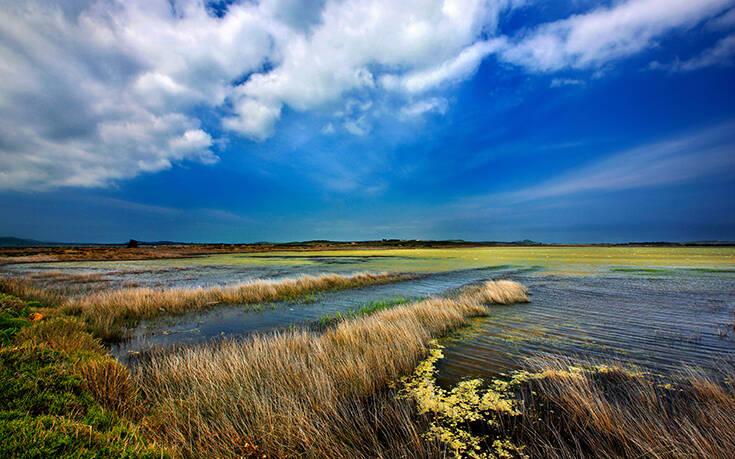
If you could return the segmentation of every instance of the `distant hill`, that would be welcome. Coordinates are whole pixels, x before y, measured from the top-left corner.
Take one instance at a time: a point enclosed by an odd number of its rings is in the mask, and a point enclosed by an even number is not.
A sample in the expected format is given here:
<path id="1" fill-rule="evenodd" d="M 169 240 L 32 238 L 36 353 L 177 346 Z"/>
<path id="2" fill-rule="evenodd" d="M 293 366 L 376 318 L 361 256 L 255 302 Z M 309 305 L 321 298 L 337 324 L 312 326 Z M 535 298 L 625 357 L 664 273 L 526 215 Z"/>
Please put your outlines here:
<path id="1" fill-rule="evenodd" d="M 136 241 L 138 247 L 145 247 L 166 246 L 170 247 L 201 246 L 254 246 L 290 248 L 294 247 L 309 248 L 346 247 L 360 246 L 379 247 L 423 248 L 432 247 L 483 247 L 506 246 L 531 246 L 535 247 L 554 246 L 646 246 L 665 246 L 669 247 L 694 246 L 707 246 L 711 247 L 726 246 L 735 246 L 735 241 L 707 241 L 671 242 L 661 241 L 614 243 L 585 243 L 581 244 L 545 243 L 526 239 L 511 242 L 493 241 L 465 241 L 460 239 L 450 240 L 385 239 L 380 240 L 352 241 L 311 240 L 305 241 L 279 242 L 258 242 L 252 243 L 180 242 L 164 240 L 156 241 Z M 111 243 L 88 243 L 50 242 L 14 237 L 0 237 L 0 247 L 11 248 L 56 247 L 122 247 L 127 246 L 129 242 Z"/>
<path id="2" fill-rule="evenodd" d="M 57 243 L 50 242 L 46 242 L 30 239 L 26 239 L 14 237 L 0 237 L 0 247 L 34 247 L 47 246 L 64 245 Z"/>
<path id="3" fill-rule="evenodd" d="M 0 247 L 6 247 L 11 248 L 16 247 L 20 248 L 27 247 L 49 247 L 72 246 L 79 247 L 108 246 L 112 247 L 119 246 L 125 246 L 128 242 L 114 243 L 91 243 L 87 242 L 83 243 L 75 242 L 55 242 L 43 241 L 14 237 L 0 237 Z M 171 241 L 138 241 L 138 246 L 174 246 L 191 245 L 191 243 L 187 243 Z"/>

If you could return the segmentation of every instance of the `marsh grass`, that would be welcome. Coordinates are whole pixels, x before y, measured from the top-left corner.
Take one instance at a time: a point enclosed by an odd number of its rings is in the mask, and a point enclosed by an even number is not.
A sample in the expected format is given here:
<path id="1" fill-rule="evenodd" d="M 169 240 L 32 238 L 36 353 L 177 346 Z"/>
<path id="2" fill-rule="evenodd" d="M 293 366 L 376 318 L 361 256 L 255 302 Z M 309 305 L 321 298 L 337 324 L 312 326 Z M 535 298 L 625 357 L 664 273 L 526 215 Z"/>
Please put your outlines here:
<path id="1" fill-rule="evenodd" d="M 538 372 L 516 386 L 518 397 L 523 401 L 524 413 L 515 426 L 519 440 L 527 445 L 532 456 L 560 458 L 589 456 L 592 451 L 596 457 L 640 457 L 673 458 L 694 457 L 729 458 L 735 449 L 735 387 L 711 375 L 707 375 L 691 370 L 670 382 L 619 366 L 604 366 L 591 370 L 569 371 L 569 363 L 556 360 L 537 363 Z"/>
<path id="2" fill-rule="evenodd" d="M 59 271 L 42 271 L 28 274 L 27 277 L 32 280 L 46 283 L 50 285 L 61 284 L 85 284 L 102 282 L 106 282 L 109 280 L 107 274 L 95 273 L 67 273 Z"/>
<path id="3" fill-rule="evenodd" d="M 452 454 L 463 457 L 482 457 L 485 452 L 492 457 L 541 457 L 550 458 L 593 457 L 611 458 L 622 457 L 678 458 L 691 457 L 729 458 L 735 448 L 735 390 L 732 368 L 725 366 L 721 375 L 704 374 L 690 369 L 668 377 L 646 373 L 614 364 L 599 365 L 555 359 L 535 360 L 530 365 L 531 371 L 516 372 L 510 380 L 497 380 L 486 383 L 480 379 L 462 381 L 450 389 L 441 389 L 435 382 L 436 362 L 443 357 L 440 346 L 435 346 L 411 377 L 403 379 L 400 395 L 415 400 L 419 413 L 429 414 L 432 420 L 427 435 L 449 448 Z"/>
<path id="4" fill-rule="evenodd" d="M 319 318 L 312 324 L 312 328 L 316 330 L 323 330 L 336 325 L 344 321 L 373 314 L 379 311 L 419 300 L 401 297 L 396 297 L 383 300 L 374 301 L 363 305 L 356 309 L 343 312 L 336 312 L 332 314 L 326 314 Z"/>
<path id="5" fill-rule="evenodd" d="M 409 373 L 426 354 L 430 340 L 467 324 L 470 318 L 486 315 L 488 310 L 482 303 L 494 297 L 527 302 L 525 287 L 510 280 L 486 283 L 454 298 L 433 298 L 385 309 L 340 323 L 322 333 L 294 330 L 255 336 L 243 341 L 230 341 L 152 355 L 136 376 L 151 413 L 146 422 L 154 438 L 173 446 L 184 456 L 238 457 L 252 444 L 269 457 L 320 457 L 343 458 L 391 457 L 437 457 L 443 454 L 441 445 L 421 434 L 428 424 L 427 418 L 415 414 L 411 401 L 398 399 L 390 384 L 402 375 Z"/>
<path id="6" fill-rule="evenodd" d="M 258 280 L 236 285 L 179 289 L 167 288 L 127 288 L 94 292 L 82 297 L 67 299 L 63 304 L 62 310 L 66 313 L 80 316 L 91 327 L 95 334 L 103 339 L 117 339 L 123 334 L 126 327 L 135 325 L 140 320 L 157 316 L 171 314 L 181 314 L 191 311 L 208 309 L 220 304 L 241 304 L 257 310 L 264 303 L 288 300 L 316 294 L 322 291 L 352 288 L 402 281 L 413 278 L 413 275 L 398 273 L 359 273 L 348 276 L 326 274 L 318 276 L 302 276 L 294 279 L 274 280 Z"/>
<path id="7" fill-rule="evenodd" d="M 9 295 L 22 299 L 25 301 L 38 302 L 50 307 L 56 307 L 62 305 L 68 300 L 68 297 L 59 291 L 54 291 L 34 285 L 28 279 L 0 276 L 0 292 Z"/>

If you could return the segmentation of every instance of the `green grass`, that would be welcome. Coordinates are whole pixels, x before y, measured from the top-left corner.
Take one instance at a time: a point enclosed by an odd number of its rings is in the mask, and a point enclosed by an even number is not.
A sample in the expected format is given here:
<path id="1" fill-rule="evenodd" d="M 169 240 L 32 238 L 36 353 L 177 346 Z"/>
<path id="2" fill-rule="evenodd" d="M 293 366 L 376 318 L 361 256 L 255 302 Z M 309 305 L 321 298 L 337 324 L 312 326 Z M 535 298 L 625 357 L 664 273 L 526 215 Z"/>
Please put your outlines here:
<path id="1" fill-rule="evenodd" d="M 731 269 L 709 268 L 690 268 L 691 270 L 699 272 L 716 273 L 735 273 L 735 269 Z"/>
<path id="2" fill-rule="evenodd" d="M 326 314 L 315 321 L 313 325 L 315 329 L 320 330 L 326 329 L 334 326 L 346 320 L 369 315 L 377 312 L 386 309 L 399 305 L 417 301 L 421 299 L 398 297 L 366 303 L 357 309 L 342 312 L 337 312 L 333 314 Z"/>
<path id="3" fill-rule="evenodd" d="M 675 271 L 667 269 L 655 268 L 610 268 L 610 271 L 615 272 L 620 272 L 645 275 L 646 274 L 665 274 L 674 273 Z"/>
<path id="4" fill-rule="evenodd" d="M 164 453 L 146 441 L 139 433 L 140 428 L 134 421 L 101 404 L 98 397 L 109 391 L 110 381 L 95 380 L 83 374 L 93 375 L 84 369 L 101 365 L 115 365 L 76 319 L 64 317 L 38 303 L 26 302 L 14 296 L 0 292 L 0 457 L 45 458 L 49 457 L 74 458 L 162 457 Z M 45 319 L 34 322 L 28 318 L 29 314 L 42 311 Z M 96 389 L 96 397 L 90 389 Z"/>
<path id="5" fill-rule="evenodd" d="M 29 313 L 29 307 L 25 302 L 11 295 L 0 293 L 0 344 L 10 343 L 16 334 L 25 326 L 30 322 L 26 319 Z"/>

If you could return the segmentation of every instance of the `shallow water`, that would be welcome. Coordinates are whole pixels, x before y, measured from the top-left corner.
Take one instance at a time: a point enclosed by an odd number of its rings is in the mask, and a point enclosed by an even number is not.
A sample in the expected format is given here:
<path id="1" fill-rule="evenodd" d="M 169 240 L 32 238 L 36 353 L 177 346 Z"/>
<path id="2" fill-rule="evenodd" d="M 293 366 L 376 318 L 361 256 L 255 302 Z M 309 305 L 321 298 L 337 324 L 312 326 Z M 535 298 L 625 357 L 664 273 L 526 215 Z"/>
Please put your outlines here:
<path id="1" fill-rule="evenodd" d="M 490 247 L 484 248 L 438 249 L 371 250 L 222 254 L 182 259 L 124 261 L 31 263 L 5 266 L 0 269 L 11 275 L 56 271 L 71 274 L 104 274 L 108 280 L 106 287 L 114 287 L 134 285 L 152 287 L 184 287 L 222 285 L 262 278 L 277 279 L 303 274 L 335 273 L 346 274 L 362 271 L 383 271 L 433 273 L 505 265 L 520 267 L 542 266 L 547 275 L 588 275 L 602 273 L 624 277 L 638 275 L 665 273 L 672 269 L 731 271 L 735 270 L 735 248 L 649 247 Z"/>
<path id="2" fill-rule="evenodd" d="M 527 359 L 547 357 L 625 362 L 653 372 L 668 372 L 690 366 L 711 370 L 721 368 L 723 361 L 735 361 L 735 338 L 732 331 L 735 318 L 735 278 L 721 275 L 701 276 L 685 271 L 664 277 L 603 277 L 591 276 L 575 278 L 517 276 L 513 278 L 527 285 L 531 293 L 531 303 L 506 306 L 491 306 L 490 317 L 478 319 L 470 329 L 447 341 L 443 359 L 439 365 L 440 382 L 448 384 L 467 377 L 491 378 L 515 369 L 527 368 Z"/>
<path id="3" fill-rule="evenodd" d="M 124 285 L 183 287 L 231 284 L 259 278 L 274 279 L 327 272 L 345 274 L 363 271 L 393 271 L 425 273 L 424 277 L 411 281 L 322 294 L 309 303 L 296 302 L 266 305 L 259 311 L 249 311 L 242 307 L 219 307 L 203 313 L 145 321 L 132 331 L 130 339 L 112 348 L 122 361 L 152 346 L 190 345 L 216 339 L 240 337 L 256 332 L 312 322 L 324 315 L 353 310 L 373 301 L 399 297 L 416 298 L 445 293 L 468 283 L 505 276 L 529 286 L 532 303 L 491 307 L 490 317 L 476 320 L 472 326 L 446 342 L 445 357 L 440 363 L 440 381 L 447 384 L 466 377 L 492 377 L 525 366 L 525 359 L 543 357 L 610 359 L 632 363 L 653 371 L 663 372 L 689 365 L 716 370 L 723 360 L 735 361 L 735 248 L 535 247 L 505 248 L 389 250 L 214 255 L 189 259 L 28 264 L 3 267 L 4 272 L 19 275 L 36 272 L 91 273 L 106 275 L 106 288 Z"/>
<path id="4" fill-rule="evenodd" d="M 296 301 L 262 305 L 261 310 L 250 310 L 248 306 L 220 306 L 208 311 L 180 316 L 172 316 L 143 321 L 126 340 L 113 346 L 111 351 L 122 360 L 154 346 L 163 347 L 194 344 L 225 338 L 242 337 L 256 331 L 261 332 L 297 325 L 309 325 L 326 315 L 357 310 L 366 303 L 397 298 L 416 299 L 446 293 L 461 286 L 493 277 L 507 276 L 530 271 L 526 269 L 515 269 L 505 266 L 485 268 L 424 275 L 416 279 L 396 283 L 372 286 L 355 289 L 325 292 L 308 302 Z"/>

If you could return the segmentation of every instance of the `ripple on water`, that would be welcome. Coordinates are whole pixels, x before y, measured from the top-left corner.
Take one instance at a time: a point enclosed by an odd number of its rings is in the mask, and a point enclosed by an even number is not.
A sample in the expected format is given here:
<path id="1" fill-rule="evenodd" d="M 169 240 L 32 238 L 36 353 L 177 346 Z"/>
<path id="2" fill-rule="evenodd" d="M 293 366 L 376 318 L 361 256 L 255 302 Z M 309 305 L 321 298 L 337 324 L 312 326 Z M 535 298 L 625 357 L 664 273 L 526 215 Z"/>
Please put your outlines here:
<path id="1" fill-rule="evenodd" d="M 678 275 L 669 277 L 612 277 L 544 278 L 519 276 L 514 279 L 526 284 L 531 292 L 532 303 L 507 306 L 493 306 L 489 317 L 478 320 L 469 335 L 449 340 L 444 351 L 445 357 L 438 366 L 440 383 L 450 384 L 467 377 L 491 378 L 525 366 L 524 360 L 546 356 L 577 359 L 616 360 L 658 372 L 677 370 L 685 366 L 694 366 L 715 371 L 725 361 L 735 360 L 735 338 L 731 330 L 735 312 L 735 279 L 727 276 L 696 277 L 686 278 Z"/>

